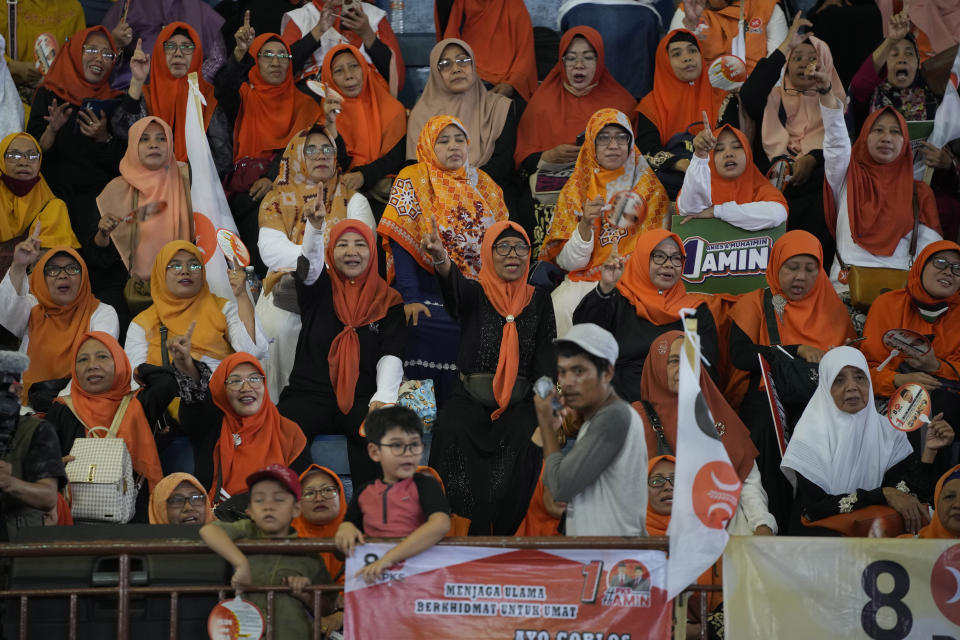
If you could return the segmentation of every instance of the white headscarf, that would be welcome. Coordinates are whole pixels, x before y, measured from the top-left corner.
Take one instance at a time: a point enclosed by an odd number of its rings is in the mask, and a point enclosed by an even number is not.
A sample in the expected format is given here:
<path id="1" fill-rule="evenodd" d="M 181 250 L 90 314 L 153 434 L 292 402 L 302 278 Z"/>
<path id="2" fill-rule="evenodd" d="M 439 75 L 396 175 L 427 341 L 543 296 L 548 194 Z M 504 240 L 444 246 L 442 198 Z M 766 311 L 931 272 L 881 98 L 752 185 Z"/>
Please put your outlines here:
<path id="1" fill-rule="evenodd" d="M 0 139 L 11 133 L 23 131 L 25 114 L 23 105 L 4 57 L 0 55 Z M 5 39 L 0 35 L 0 51 L 6 51 Z"/>
<path id="2" fill-rule="evenodd" d="M 819 363 L 819 385 L 796 426 L 780 467 L 793 482 L 792 472 L 799 473 L 830 495 L 848 494 L 860 489 L 871 490 L 879 487 L 887 470 L 911 454 L 913 450 L 905 433 L 897 430 L 875 408 L 872 385 L 868 385 L 869 397 L 866 407 L 854 415 L 837 408 L 831 393 L 831 386 L 843 367 L 852 366 L 859 368 L 869 376 L 869 366 L 863 354 L 859 350 L 849 347 L 839 347 L 830 350 Z"/>

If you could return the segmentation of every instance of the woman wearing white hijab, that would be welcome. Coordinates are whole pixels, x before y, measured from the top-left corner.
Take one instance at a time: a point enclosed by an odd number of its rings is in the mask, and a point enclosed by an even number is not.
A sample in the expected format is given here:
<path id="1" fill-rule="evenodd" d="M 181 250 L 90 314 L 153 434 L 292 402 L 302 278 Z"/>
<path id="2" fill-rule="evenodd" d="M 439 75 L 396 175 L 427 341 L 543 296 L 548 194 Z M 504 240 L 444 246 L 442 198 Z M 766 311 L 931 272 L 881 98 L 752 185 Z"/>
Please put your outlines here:
<path id="1" fill-rule="evenodd" d="M 953 430 L 938 413 L 927 428 L 922 456 L 915 456 L 906 434 L 893 428 L 887 419 L 876 411 L 867 361 L 859 350 L 849 347 L 838 347 L 829 351 L 819 363 L 819 385 L 796 426 L 780 467 L 796 488 L 789 534 L 794 535 L 836 535 L 830 530 L 802 525 L 801 516 L 811 521 L 876 505 L 888 505 L 902 515 L 907 531 L 914 532 L 929 521 L 917 497 L 929 500 L 935 479 L 932 463 L 939 449 L 953 442 Z"/>

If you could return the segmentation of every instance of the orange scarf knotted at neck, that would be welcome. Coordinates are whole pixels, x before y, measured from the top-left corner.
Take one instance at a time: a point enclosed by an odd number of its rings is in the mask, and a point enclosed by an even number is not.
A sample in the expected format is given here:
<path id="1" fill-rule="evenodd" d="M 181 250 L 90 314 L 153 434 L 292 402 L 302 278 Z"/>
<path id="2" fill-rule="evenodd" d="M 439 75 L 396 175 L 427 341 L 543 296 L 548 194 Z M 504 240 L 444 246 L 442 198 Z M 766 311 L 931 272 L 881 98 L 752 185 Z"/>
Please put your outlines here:
<path id="1" fill-rule="evenodd" d="M 672 239 L 680 250 L 681 256 L 686 256 L 680 237 L 664 229 L 654 229 L 641 234 L 637 239 L 633 256 L 626 264 L 623 275 L 617 285 L 619 293 L 632 304 L 638 316 L 656 325 L 665 325 L 680 321 L 679 310 L 686 307 L 695 308 L 703 302 L 696 297 L 687 293 L 681 278 L 668 290 L 663 291 L 654 285 L 650 277 L 650 255 L 660 242 L 666 239 Z"/>
<path id="2" fill-rule="evenodd" d="M 328 358 L 330 377 L 341 413 L 348 414 L 353 407 L 357 381 L 359 377 L 360 345 L 356 329 L 382 319 L 391 307 L 403 303 L 400 294 L 389 286 L 377 271 L 377 252 L 373 233 L 367 225 L 357 220 L 347 219 L 338 223 L 330 232 L 330 240 L 326 248 L 326 257 L 331 285 L 334 309 L 344 327 L 331 343 Z M 344 276 L 334 267 L 333 249 L 341 235 L 347 231 L 361 234 L 370 250 L 370 258 L 365 272 L 354 278 Z"/>
<path id="3" fill-rule="evenodd" d="M 718 139 L 721 133 L 726 130 L 734 134 L 740 143 L 746 157 L 745 162 L 745 168 L 742 174 L 734 178 L 724 178 L 716 170 L 715 156 L 716 150 L 711 150 L 708 159 L 711 177 L 711 197 L 713 204 L 723 204 L 731 201 L 740 204 L 759 202 L 776 202 L 787 208 L 787 202 L 781 191 L 772 185 L 770 181 L 759 170 L 753 162 L 753 156 L 750 143 L 742 132 L 729 124 L 725 124 L 713 131 L 714 137 Z"/>
<path id="4" fill-rule="evenodd" d="M 502 332 L 497 368 L 493 380 L 493 392 L 499 406 L 491 415 L 491 420 L 496 420 L 509 405 L 519 369 L 519 337 L 516 326 L 515 318 L 520 315 L 532 299 L 535 288 L 527 283 L 527 275 L 529 268 L 529 261 L 525 259 L 523 274 L 516 280 L 508 282 L 496 274 L 493 263 L 493 245 L 499 235 L 507 229 L 512 229 L 521 234 L 525 242 L 529 245 L 529 239 L 521 226 L 512 221 L 500 221 L 491 226 L 485 233 L 481 247 L 481 267 L 478 279 L 486 296 L 496 311 L 506 319 Z"/>

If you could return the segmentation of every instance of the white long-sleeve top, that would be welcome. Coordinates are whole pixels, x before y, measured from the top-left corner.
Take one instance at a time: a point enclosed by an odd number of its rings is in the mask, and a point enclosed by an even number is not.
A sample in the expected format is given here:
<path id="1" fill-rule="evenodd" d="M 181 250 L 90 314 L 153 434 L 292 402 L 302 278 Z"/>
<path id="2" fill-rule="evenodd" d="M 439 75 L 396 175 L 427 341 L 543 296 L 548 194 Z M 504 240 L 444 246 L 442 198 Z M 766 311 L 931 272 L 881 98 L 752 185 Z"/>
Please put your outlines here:
<path id="1" fill-rule="evenodd" d="M 376 383 L 377 390 L 370 399 L 370 403 L 379 402 L 390 404 L 397 403 L 399 388 L 403 380 L 403 369 L 402 362 L 398 357 L 391 355 L 384 355 L 379 358 L 376 367 Z M 309 262 L 309 268 L 304 283 L 309 286 L 315 283 L 324 269 L 325 261 L 324 230 L 315 230 L 312 224 L 307 223 L 301 248 L 302 254 Z"/>
<path id="2" fill-rule="evenodd" d="M 768 509 L 768 497 L 762 486 L 761 477 L 758 467 L 754 461 L 753 467 L 742 485 L 738 513 L 728 528 L 731 534 L 750 535 L 760 526 L 767 525 L 775 535 L 778 531 L 776 520 Z M 734 532 L 734 528 L 740 529 Z"/>
<path id="3" fill-rule="evenodd" d="M 589 240 L 584 240 L 580 234 L 579 227 L 576 227 L 570 237 L 565 243 L 556 259 L 556 265 L 567 271 L 573 271 L 585 268 L 589 263 L 593 252 L 594 244 L 594 234 L 592 228 Z"/>
<path id="4" fill-rule="evenodd" d="M 728 202 L 717 204 L 713 203 L 711 192 L 711 164 L 709 158 L 701 158 L 694 155 L 685 174 L 682 188 L 677 200 L 677 207 L 680 215 L 693 215 L 713 206 L 714 217 L 747 231 L 755 231 L 775 227 L 787 221 L 787 210 L 780 202 L 768 201 L 745 203 Z"/>
<path id="5" fill-rule="evenodd" d="M 902 269 L 909 269 L 911 260 L 909 249 L 912 234 L 912 230 L 901 238 L 893 254 L 889 256 L 875 255 L 856 244 L 852 236 L 847 207 L 847 173 L 851 156 L 851 143 L 847 132 L 842 109 L 832 109 L 821 104 L 820 108 L 824 126 L 823 148 L 825 177 L 830 187 L 837 207 L 836 244 L 837 252 L 844 263 L 860 266 Z M 928 244 L 943 239 L 938 232 L 920 223 L 918 229 L 917 256 Z M 838 262 L 834 261 L 830 276 L 832 281 L 836 284 L 840 268 Z"/>
<path id="6" fill-rule="evenodd" d="M 766 26 L 767 56 L 778 48 L 785 38 L 788 31 L 788 24 L 784 13 L 780 6 L 776 6 L 771 14 L 770 19 Z M 677 8 L 670 23 L 669 31 L 676 29 L 686 29 L 683 23 L 684 13 L 681 8 Z M 750 18 L 748 15 L 746 19 L 748 22 Z"/>
<path id="7" fill-rule="evenodd" d="M 284 271 L 291 271 L 296 269 L 298 259 L 303 253 L 302 246 L 291 241 L 285 233 L 277 229 L 267 228 L 260 228 L 257 244 L 260 252 L 261 259 L 271 272 Z M 347 203 L 346 218 L 359 220 L 368 225 L 375 232 L 377 225 L 367 198 L 356 192 Z M 306 224 L 307 229 L 312 225 Z"/>
<path id="8" fill-rule="evenodd" d="M 29 343 L 29 332 L 28 325 L 30 313 L 33 307 L 38 304 L 36 297 L 29 290 L 29 279 L 25 277 L 22 286 L 23 292 L 18 292 L 12 282 L 8 271 L 0 283 L 0 325 L 21 339 L 20 352 L 26 353 Z M 106 332 L 115 338 L 119 337 L 119 323 L 118 316 L 114 308 L 107 304 L 101 302 L 91 315 L 89 330 Z"/>

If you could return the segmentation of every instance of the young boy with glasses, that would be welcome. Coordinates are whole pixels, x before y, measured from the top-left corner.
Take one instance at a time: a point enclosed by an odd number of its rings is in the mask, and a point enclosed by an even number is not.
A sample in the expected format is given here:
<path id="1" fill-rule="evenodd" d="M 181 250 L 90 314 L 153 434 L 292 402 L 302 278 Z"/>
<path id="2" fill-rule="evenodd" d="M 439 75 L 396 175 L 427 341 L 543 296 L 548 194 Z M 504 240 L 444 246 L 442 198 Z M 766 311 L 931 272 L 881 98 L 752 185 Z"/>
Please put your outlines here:
<path id="1" fill-rule="evenodd" d="M 440 484 L 431 476 L 416 472 L 424 449 L 422 424 L 415 412 L 405 407 L 388 406 L 369 413 L 365 423 L 369 457 L 381 465 L 382 478 L 362 485 L 354 494 L 343 522 L 336 533 L 335 541 L 339 550 L 347 556 L 351 555 L 356 544 L 364 544 L 364 536 L 383 537 L 405 537 L 402 541 L 376 561 L 367 565 L 357 573 L 369 583 L 376 581 L 386 569 L 433 546 L 450 530 L 450 509 Z"/>

